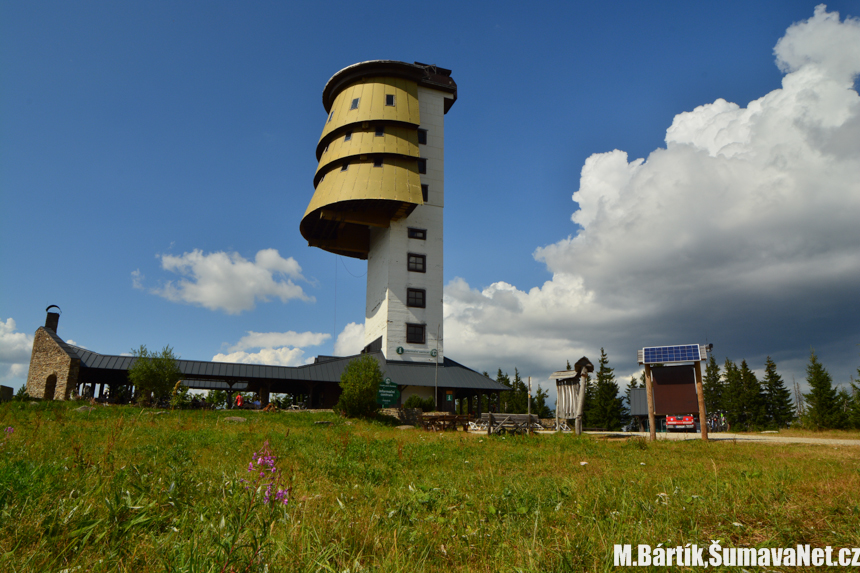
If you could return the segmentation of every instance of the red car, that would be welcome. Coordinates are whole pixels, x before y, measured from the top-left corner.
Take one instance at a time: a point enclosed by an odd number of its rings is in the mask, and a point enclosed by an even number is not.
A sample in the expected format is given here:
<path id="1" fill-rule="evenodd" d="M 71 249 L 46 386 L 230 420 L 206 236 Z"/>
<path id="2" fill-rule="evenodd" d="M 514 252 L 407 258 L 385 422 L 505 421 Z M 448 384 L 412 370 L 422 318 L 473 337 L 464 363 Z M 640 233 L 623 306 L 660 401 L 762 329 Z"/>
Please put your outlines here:
<path id="1" fill-rule="evenodd" d="M 672 416 L 666 415 L 666 426 L 668 431 L 675 430 L 695 430 L 696 428 L 694 417 L 693 415 L 680 415 Z"/>

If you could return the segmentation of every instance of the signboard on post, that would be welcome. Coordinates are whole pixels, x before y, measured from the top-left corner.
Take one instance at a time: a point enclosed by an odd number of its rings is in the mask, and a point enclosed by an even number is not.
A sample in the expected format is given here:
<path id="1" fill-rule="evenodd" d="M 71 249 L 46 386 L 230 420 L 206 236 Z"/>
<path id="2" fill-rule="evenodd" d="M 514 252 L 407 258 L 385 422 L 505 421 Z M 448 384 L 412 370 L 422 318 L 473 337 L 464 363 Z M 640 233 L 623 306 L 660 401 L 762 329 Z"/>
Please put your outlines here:
<path id="1" fill-rule="evenodd" d="M 393 382 L 391 378 L 386 377 L 379 386 L 377 398 L 377 402 L 384 408 L 394 406 L 399 402 L 400 396 L 400 391 L 397 385 Z"/>

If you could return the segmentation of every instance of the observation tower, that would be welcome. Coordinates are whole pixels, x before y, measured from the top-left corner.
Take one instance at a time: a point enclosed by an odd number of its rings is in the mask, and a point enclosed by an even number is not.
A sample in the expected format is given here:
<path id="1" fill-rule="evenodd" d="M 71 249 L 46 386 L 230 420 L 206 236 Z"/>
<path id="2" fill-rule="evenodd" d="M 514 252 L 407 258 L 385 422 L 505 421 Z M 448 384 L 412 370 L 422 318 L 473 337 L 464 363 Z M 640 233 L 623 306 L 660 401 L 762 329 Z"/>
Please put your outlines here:
<path id="1" fill-rule="evenodd" d="M 457 98 L 457 87 L 449 70 L 430 65 L 377 59 L 356 64 L 340 70 L 326 83 L 322 97 L 327 116 L 316 150 L 318 165 L 314 178 L 315 191 L 299 227 L 308 244 L 336 254 L 368 260 L 365 329 L 365 351 L 381 351 L 386 359 L 420 362 L 442 362 L 444 356 L 442 340 L 444 163 L 444 117 Z"/>

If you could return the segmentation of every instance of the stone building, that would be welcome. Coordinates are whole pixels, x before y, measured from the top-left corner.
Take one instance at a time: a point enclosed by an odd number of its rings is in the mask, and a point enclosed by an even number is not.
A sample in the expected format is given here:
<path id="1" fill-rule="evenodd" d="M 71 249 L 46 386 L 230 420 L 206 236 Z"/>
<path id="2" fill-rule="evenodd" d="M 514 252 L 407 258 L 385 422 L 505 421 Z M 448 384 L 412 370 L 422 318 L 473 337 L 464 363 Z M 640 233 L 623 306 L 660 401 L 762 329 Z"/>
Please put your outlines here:
<path id="1" fill-rule="evenodd" d="M 26 387 L 28 395 L 35 398 L 50 400 L 56 399 L 63 400 L 69 399 L 73 389 L 77 388 L 80 369 L 80 359 L 73 349 L 56 334 L 60 314 L 49 310 L 57 307 L 53 305 L 47 308 L 47 316 L 45 326 L 38 328 L 35 334 Z"/>

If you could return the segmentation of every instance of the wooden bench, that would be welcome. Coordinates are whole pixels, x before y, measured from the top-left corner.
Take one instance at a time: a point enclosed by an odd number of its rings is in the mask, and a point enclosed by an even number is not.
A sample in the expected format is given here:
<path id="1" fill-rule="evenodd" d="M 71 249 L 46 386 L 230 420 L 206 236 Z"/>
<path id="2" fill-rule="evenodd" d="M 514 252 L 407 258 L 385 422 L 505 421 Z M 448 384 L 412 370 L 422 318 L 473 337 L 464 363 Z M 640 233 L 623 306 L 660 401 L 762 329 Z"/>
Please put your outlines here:
<path id="1" fill-rule="evenodd" d="M 489 413 L 481 415 L 481 423 L 480 427 L 483 428 L 486 421 L 487 435 L 505 433 L 521 433 L 532 432 L 538 429 L 544 429 L 537 415 L 521 414 L 500 414 Z"/>
<path id="2" fill-rule="evenodd" d="M 451 415 L 421 415 L 421 422 L 422 426 L 425 430 L 432 431 L 456 431 L 458 426 L 462 426 L 464 431 L 468 431 L 470 422 L 472 418 L 467 415 Z"/>

